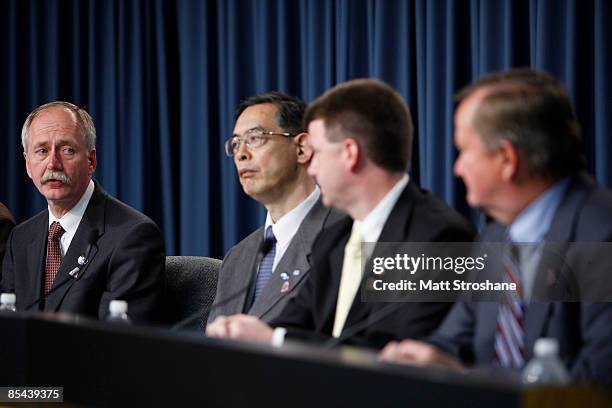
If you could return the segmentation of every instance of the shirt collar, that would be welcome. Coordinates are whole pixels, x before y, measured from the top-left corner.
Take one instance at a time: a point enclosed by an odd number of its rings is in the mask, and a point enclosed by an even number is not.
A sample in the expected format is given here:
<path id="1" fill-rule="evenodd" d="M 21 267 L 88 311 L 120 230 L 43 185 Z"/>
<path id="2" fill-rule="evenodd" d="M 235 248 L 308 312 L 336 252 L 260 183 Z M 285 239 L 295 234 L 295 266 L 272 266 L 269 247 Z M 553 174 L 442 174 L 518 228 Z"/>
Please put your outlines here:
<path id="1" fill-rule="evenodd" d="M 51 224 L 56 221 L 60 223 L 62 227 L 67 233 L 74 234 L 83 216 L 94 190 L 94 183 L 91 179 L 85 192 L 75 206 L 71 209 L 59 219 L 53 215 L 52 210 L 48 209 L 49 216 L 48 227 L 50 228 Z"/>
<path id="2" fill-rule="evenodd" d="M 549 188 L 523 210 L 519 214 L 514 221 L 509 227 L 509 236 L 512 241 L 518 243 L 531 243 L 543 241 L 545 239 L 552 222 L 553 217 L 569 184 L 570 178 L 568 177 L 558 182 Z"/>
<path id="3" fill-rule="evenodd" d="M 365 242 L 377 242 L 384 226 L 392 210 L 399 198 L 401 194 L 409 182 L 409 176 L 405 173 L 402 177 L 369 214 L 362 221 L 355 220 L 353 224 L 353 228 L 359 228 Z"/>
<path id="4" fill-rule="evenodd" d="M 274 223 L 269 212 L 267 213 L 264 231 L 264 237 L 265 235 L 265 230 L 271 225 L 277 241 L 277 246 L 283 248 L 289 244 L 303 220 L 318 200 L 320 196 L 320 190 L 318 186 L 315 186 L 315 188 L 311 194 L 297 206 L 287 213 Z"/>

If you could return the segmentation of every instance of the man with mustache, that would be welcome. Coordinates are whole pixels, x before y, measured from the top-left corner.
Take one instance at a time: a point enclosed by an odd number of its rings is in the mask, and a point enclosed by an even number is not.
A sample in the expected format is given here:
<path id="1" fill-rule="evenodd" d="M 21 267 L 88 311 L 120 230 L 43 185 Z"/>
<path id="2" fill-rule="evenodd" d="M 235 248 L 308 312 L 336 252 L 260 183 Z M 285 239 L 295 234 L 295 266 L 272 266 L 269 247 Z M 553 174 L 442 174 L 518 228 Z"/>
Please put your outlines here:
<path id="1" fill-rule="evenodd" d="M 304 130 L 302 120 L 306 105 L 298 98 L 279 92 L 269 92 L 249 97 L 238 106 L 233 134 L 226 142 L 226 154 L 234 160 L 240 181 L 245 193 L 263 205 L 267 209 L 266 225 L 255 231 L 231 249 L 226 256 L 220 270 L 217 288 L 216 301 L 230 300 L 211 311 L 209 322 L 217 321 L 211 327 L 224 326 L 228 315 L 243 313 L 255 316 L 267 322 L 276 317 L 301 286 L 310 271 L 310 255 L 313 242 L 323 227 L 340 218 L 338 214 L 324 207 L 319 200 L 320 192 L 313 180 L 307 173 L 307 167 L 312 157 L 312 151 L 308 142 L 309 135 Z"/>
<path id="2" fill-rule="evenodd" d="M 161 319 L 158 311 L 163 287 L 163 275 L 165 264 L 165 251 L 162 236 L 156 224 L 147 217 L 107 194 L 92 177 L 97 165 L 95 142 L 97 134 L 91 117 L 85 110 L 67 102 L 56 101 L 38 107 L 28 115 L 22 129 L 22 142 L 27 173 L 48 203 L 48 208 L 14 228 L 8 240 L 0 284 L 1 291 L 16 293 L 18 311 L 39 310 L 74 313 L 101 319 L 107 317 L 110 301 L 118 299 L 127 301 L 129 314 L 134 322 L 151 322 Z"/>

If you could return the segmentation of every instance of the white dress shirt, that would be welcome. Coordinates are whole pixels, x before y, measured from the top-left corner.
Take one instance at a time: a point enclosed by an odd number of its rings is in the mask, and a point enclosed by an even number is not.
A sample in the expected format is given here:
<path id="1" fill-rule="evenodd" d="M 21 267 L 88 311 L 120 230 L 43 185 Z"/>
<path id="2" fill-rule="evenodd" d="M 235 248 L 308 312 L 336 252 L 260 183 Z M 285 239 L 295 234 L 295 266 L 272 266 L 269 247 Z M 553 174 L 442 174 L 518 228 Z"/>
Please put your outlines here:
<path id="1" fill-rule="evenodd" d="M 59 219 L 55 217 L 49 207 L 49 218 L 48 225 L 50 229 L 52 223 L 56 221 L 60 223 L 65 232 L 61 237 L 60 241 L 61 247 L 62 257 L 65 255 L 76 232 L 89 202 L 94 191 L 94 183 L 91 179 L 85 192 L 75 206 L 71 209 Z"/>
<path id="2" fill-rule="evenodd" d="M 303 201 L 293 209 L 284 215 L 274 223 L 269 212 L 267 213 L 264 231 L 264 237 L 266 229 L 271 225 L 272 229 L 277 241 L 276 246 L 276 251 L 273 266 L 273 271 L 275 270 L 278 263 L 284 254 L 303 220 L 318 200 L 320 196 L 320 190 L 317 185 L 312 193 Z"/>
<path id="3" fill-rule="evenodd" d="M 352 229 L 358 228 L 364 239 L 364 242 L 374 243 L 378 241 L 383 228 L 393 208 L 397 202 L 401 194 L 409 182 L 409 176 L 405 174 L 368 215 L 362 220 L 355 220 Z M 370 245 L 365 247 L 367 252 L 363 254 L 363 259 L 368 259 L 374 247 Z"/>

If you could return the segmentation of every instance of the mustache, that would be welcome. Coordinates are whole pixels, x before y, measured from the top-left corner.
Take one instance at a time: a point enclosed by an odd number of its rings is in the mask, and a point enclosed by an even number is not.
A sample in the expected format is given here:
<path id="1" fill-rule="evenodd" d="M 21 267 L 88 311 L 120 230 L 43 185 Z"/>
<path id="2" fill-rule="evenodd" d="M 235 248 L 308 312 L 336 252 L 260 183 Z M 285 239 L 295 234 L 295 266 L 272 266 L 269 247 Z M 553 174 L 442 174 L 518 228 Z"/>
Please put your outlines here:
<path id="1" fill-rule="evenodd" d="M 41 178 L 41 184 L 44 184 L 50 180 L 57 180 L 62 182 L 65 184 L 69 185 L 71 184 L 71 180 L 69 176 L 67 175 L 62 171 L 60 171 L 46 170 L 42 177 Z"/>

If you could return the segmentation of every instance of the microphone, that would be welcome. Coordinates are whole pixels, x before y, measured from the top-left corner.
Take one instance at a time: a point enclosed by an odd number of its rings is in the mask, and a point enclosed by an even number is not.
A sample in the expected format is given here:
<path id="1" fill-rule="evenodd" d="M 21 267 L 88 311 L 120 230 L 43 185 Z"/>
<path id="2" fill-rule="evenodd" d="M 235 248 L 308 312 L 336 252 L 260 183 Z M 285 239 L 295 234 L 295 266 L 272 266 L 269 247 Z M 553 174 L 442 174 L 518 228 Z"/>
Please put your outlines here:
<path id="1" fill-rule="evenodd" d="M 334 347 L 364 330 L 370 327 L 386 318 L 394 312 L 400 309 L 406 302 L 397 302 L 385 305 L 384 307 L 371 314 L 362 320 L 348 327 L 341 332 L 340 336 L 331 338 L 323 344 L 323 348 L 329 349 Z"/>
<path id="2" fill-rule="evenodd" d="M 246 292 L 249 292 L 245 304 L 250 304 L 254 295 L 254 282 L 258 273 L 254 273 L 250 280 L 246 285 L 222 299 L 213 303 L 210 307 L 209 313 L 221 307 L 242 295 Z M 170 330 L 177 330 L 185 327 L 199 319 L 205 312 L 207 308 L 206 305 L 195 312 L 171 326 Z M 270 250 L 272 243 L 271 241 L 264 239 L 258 248 L 256 260 L 257 267 L 265 254 Z"/>
<path id="3" fill-rule="evenodd" d="M 27 311 L 35 305 L 40 303 L 43 299 L 62 287 L 73 279 L 79 279 L 80 275 L 79 273 L 81 268 L 86 265 L 89 261 L 89 256 L 94 245 L 97 240 L 99 233 L 97 229 L 89 231 L 86 240 L 88 243 L 86 249 L 84 253 L 78 257 L 77 262 L 79 266 L 73 268 L 63 280 L 59 283 L 50 289 L 47 293 L 40 296 L 33 302 L 28 305 L 24 308 L 24 311 Z"/>

